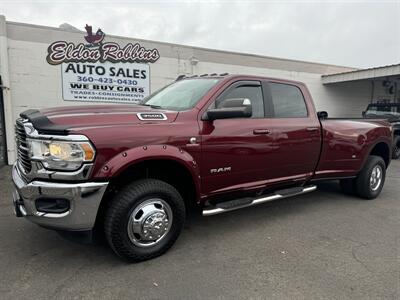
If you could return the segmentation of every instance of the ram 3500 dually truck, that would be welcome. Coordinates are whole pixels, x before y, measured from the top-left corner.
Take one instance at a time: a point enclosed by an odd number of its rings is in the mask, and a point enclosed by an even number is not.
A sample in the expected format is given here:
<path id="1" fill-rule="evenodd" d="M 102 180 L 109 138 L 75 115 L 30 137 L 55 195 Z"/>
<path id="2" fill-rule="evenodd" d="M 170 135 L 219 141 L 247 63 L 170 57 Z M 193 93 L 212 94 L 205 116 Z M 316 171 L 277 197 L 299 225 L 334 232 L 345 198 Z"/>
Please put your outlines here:
<path id="1" fill-rule="evenodd" d="M 130 261 L 137 262 L 161 255 L 173 245 L 181 231 L 189 208 L 201 207 L 204 217 L 287 197 L 315 191 L 318 180 L 339 180 L 344 190 L 365 199 L 375 199 L 383 188 L 386 170 L 390 162 L 393 133 L 390 124 L 382 120 L 342 120 L 328 119 L 326 112 L 316 112 L 309 92 L 303 83 L 253 76 L 215 75 L 181 78 L 151 95 L 136 105 L 111 105 L 66 107 L 25 111 L 16 122 L 18 157 L 12 171 L 15 192 L 13 198 L 16 215 L 22 216 L 44 227 L 69 232 L 102 232 L 113 250 L 120 256 Z"/>

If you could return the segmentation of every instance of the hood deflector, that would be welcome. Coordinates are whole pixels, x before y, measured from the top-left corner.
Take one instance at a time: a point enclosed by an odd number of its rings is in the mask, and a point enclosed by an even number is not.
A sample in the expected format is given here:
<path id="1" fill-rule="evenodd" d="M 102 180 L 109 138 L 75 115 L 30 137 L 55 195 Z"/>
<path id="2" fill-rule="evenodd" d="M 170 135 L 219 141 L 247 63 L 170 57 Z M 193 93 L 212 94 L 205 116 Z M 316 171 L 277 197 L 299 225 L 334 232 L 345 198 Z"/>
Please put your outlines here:
<path id="1" fill-rule="evenodd" d="M 68 135 L 68 131 L 67 127 L 61 125 L 57 125 L 53 123 L 44 115 L 38 110 L 36 109 L 31 109 L 23 112 L 20 115 L 22 118 L 27 119 L 32 123 L 34 127 L 39 133 L 44 134 Z"/>

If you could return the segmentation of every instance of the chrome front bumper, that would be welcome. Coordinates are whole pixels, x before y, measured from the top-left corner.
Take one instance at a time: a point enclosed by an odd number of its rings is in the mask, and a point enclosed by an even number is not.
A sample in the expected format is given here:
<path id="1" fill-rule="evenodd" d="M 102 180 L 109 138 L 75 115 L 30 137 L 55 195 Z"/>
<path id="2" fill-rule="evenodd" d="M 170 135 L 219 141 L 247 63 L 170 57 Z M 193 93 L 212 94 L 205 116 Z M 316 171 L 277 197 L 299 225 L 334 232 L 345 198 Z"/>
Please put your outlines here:
<path id="1" fill-rule="evenodd" d="M 14 205 L 16 210 L 16 216 L 21 215 L 33 222 L 45 227 L 62 230 L 91 230 L 94 226 L 98 210 L 101 200 L 107 188 L 108 182 L 67 183 L 62 183 L 39 181 L 25 182 L 16 164 L 14 164 L 12 171 L 12 178 L 14 183 L 15 189 L 13 196 Z M 44 198 L 49 199 L 64 199 L 69 201 L 70 205 L 68 211 L 61 213 L 47 213 L 41 212 L 36 209 L 35 200 Z"/>

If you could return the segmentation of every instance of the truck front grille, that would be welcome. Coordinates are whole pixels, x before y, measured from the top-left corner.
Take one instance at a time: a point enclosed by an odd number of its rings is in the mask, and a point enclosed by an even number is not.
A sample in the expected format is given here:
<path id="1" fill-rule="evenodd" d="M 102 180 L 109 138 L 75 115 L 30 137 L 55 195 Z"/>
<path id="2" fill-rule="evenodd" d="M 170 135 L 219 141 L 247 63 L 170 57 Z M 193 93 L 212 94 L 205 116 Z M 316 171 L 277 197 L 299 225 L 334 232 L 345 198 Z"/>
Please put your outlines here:
<path id="1" fill-rule="evenodd" d="M 18 155 L 18 161 L 20 165 L 26 173 L 30 172 L 32 168 L 31 162 L 29 156 L 29 148 L 26 139 L 26 135 L 25 128 L 21 119 L 18 119 L 16 122 L 15 130 Z"/>

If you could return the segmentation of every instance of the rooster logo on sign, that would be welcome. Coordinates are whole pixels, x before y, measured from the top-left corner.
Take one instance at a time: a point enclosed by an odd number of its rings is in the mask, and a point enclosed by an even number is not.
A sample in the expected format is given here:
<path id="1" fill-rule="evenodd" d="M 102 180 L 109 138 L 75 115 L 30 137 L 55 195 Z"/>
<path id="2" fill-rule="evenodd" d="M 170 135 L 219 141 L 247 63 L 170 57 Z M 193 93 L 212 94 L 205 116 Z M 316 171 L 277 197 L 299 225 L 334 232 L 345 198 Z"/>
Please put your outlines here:
<path id="1" fill-rule="evenodd" d="M 96 46 L 100 44 L 103 40 L 105 36 L 105 33 L 99 28 L 96 33 L 97 34 L 93 34 L 92 30 L 92 26 L 90 26 L 87 24 L 86 23 L 85 30 L 86 28 L 87 35 L 84 37 L 85 39 L 89 44 L 89 46 Z"/>

